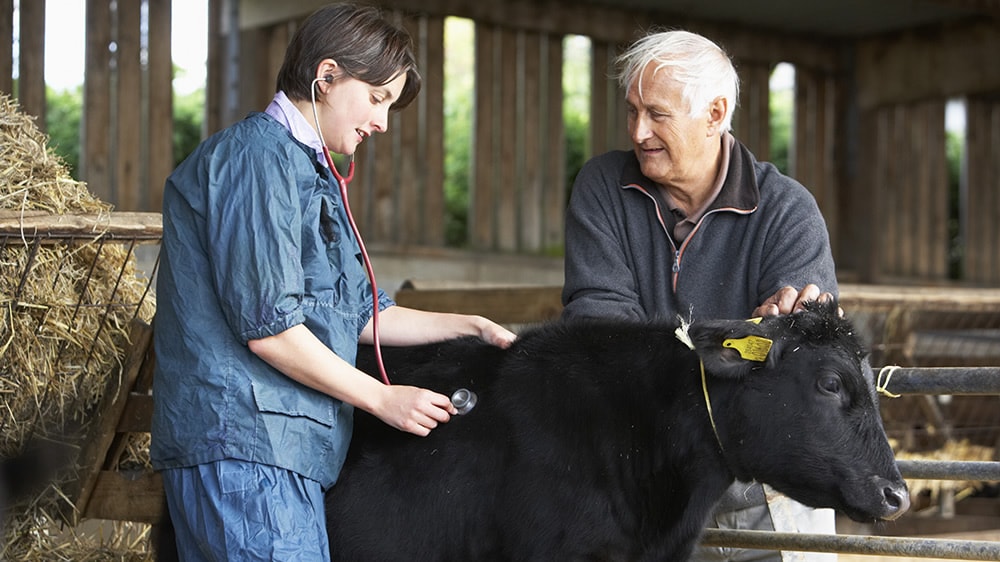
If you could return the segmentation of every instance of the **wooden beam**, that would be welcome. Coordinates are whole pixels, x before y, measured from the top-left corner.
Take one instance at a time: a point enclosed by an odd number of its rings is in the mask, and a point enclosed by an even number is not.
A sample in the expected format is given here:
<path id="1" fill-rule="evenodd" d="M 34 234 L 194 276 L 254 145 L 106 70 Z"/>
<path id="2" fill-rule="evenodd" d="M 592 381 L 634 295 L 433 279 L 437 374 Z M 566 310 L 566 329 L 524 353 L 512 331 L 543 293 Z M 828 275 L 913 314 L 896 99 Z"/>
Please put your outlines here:
<path id="1" fill-rule="evenodd" d="M 19 67 L 18 99 L 22 112 L 36 117 L 36 126 L 42 133 L 46 131 L 45 115 L 46 109 L 44 70 L 45 64 L 44 49 L 46 0 L 36 0 L 31 2 L 20 2 Z"/>
<path id="2" fill-rule="evenodd" d="M 80 238 L 90 234 L 94 236 L 103 235 L 119 238 L 158 241 L 162 236 L 162 216 L 158 213 L 115 212 L 104 214 L 55 215 L 42 211 L 18 211 L 2 210 L 0 214 L 0 236 L 19 237 L 71 237 Z"/>
<path id="3" fill-rule="evenodd" d="M 765 30 L 733 24 L 710 24 L 692 19 L 679 11 L 653 10 L 626 10 L 613 6 L 597 6 L 585 3 L 554 0 L 508 0 L 501 2 L 484 2 L 480 0 L 387 0 L 362 2 L 406 12 L 469 18 L 483 24 L 501 25 L 526 31 L 554 34 L 577 34 L 612 43 L 627 43 L 635 40 L 640 31 L 656 25 L 663 25 L 695 31 L 722 42 L 731 55 L 765 62 L 784 61 L 832 70 L 836 67 L 836 45 L 813 38 L 780 33 L 772 29 Z M 240 27 L 257 27 L 288 19 L 305 16 L 326 4 L 328 0 L 299 0 L 292 2 L 275 3 L 268 0 L 241 0 Z"/>
<path id="4" fill-rule="evenodd" d="M 996 60 L 996 53 L 1000 52 L 1000 27 L 995 20 L 986 20 L 957 24 L 939 28 L 925 29 L 863 40 L 858 43 L 857 56 L 858 97 L 861 107 L 866 109 L 891 103 L 901 103 L 932 98 L 939 99 L 1000 91 L 1000 66 Z"/>
<path id="5" fill-rule="evenodd" d="M 535 323 L 557 318 L 562 311 L 561 294 L 561 287 L 555 286 L 534 287 L 479 288 L 461 289 L 401 289 L 395 293 L 394 299 L 399 305 L 422 310 L 481 315 L 501 324 L 514 324 Z"/>

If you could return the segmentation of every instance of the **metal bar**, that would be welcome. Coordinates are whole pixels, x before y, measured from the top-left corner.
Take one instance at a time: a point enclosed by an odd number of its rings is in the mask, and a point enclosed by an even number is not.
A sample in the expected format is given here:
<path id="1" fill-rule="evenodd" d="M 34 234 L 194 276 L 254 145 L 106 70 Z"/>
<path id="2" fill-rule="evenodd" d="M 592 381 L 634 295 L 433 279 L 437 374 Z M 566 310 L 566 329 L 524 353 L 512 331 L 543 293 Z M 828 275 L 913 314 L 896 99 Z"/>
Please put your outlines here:
<path id="1" fill-rule="evenodd" d="M 939 368 L 929 367 L 916 368 L 906 367 L 882 367 L 879 384 L 892 394 L 933 394 L 972 395 L 1000 395 L 1000 367 L 943 367 Z"/>
<path id="2" fill-rule="evenodd" d="M 915 558 L 940 558 L 966 560 L 1000 560 L 1000 542 L 973 540 L 930 539 L 922 538 L 864 536 L 860 535 L 831 535 L 724 529 L 705 529 L 700 543 L 708 546 L 818 552 L 830 552 L 866 555 L 883 555 Z"/>
<path id="3" fill-rule="evenodd" d="M 957 480 L 986 481 L 1000 481 L 1000 462 L 982 461 L 936 461 L 914 460 L 897 460 L 897 464 L 902 475 L 908 479 Z"/>

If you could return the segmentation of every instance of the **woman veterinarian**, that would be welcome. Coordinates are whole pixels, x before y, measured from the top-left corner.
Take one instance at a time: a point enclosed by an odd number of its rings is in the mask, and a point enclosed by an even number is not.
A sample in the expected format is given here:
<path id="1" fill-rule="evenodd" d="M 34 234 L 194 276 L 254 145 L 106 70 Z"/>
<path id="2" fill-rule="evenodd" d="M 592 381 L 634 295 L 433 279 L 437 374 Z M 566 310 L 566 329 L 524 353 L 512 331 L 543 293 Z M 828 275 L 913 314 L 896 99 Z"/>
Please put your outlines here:
<path id="1" fill-rule="evenodd" d="M 277 80 L 277 92 L 269 106 L 205 140 L 167 179 L 163 202 L 163 240 L 157 286 L 155 401 L 151 453 L 154 467 L 161 471 L 182 560 L 329 560 L 322 492 L 335 483 L 350 441 L 353 407 L 368 411 L 395 428 L 423 436 L 457 412 L 447 397 L 421 388 L 385 385 L 353 367 L 357 343 L 375 343 L 373 320 L 381 317 L 379 333 L 387 345 L 409 345 L 471 334 L 505 348 L 515 335 L 483 317 L 425 312 L 396 306 L 388 296 L 377 291 L 377 311 L 366 270 L 356 257 L 363 246 L 353 234 L 337 173 L 324 149 L 349 156 L 370 135 L 386 131 L 389 111 L 402 109 L 414 99 L 421 86 L 408 34 L 384 20 L 375 8 L 334 3 L 312 14 L 292 38 Z"/>

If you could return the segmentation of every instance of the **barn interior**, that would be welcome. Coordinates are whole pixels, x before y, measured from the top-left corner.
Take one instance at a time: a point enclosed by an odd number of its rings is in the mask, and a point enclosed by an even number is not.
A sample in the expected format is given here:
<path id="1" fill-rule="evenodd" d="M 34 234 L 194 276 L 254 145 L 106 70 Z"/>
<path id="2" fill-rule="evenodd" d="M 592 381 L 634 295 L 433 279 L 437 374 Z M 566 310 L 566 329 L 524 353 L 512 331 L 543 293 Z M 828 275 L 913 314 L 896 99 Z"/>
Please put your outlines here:
<path id="1" fill-rule="evenodd" d="M 425 83 L 417 103 L 393 117 L 389 133 L 367 141 L 357 155 L 357 179 L 351 184 L 350 203 L 372 256 L 379 285 L 409 305 L 485 314 L 517 327 L 557 317 L 562 276 L 563 212 L 573 182 L 566 163 L 630 145 L 625 129 L 622 93 L 613 80 L 615 55 L 641 32 L 656 27 L 690 29 L 717 41 L 732 56 L 741 79 L 741 95 L 733 132 L 763 161 L 775 157 L 771 119 L 775 69 L 789 70 L 792 105 L 785 170 L 812 191 L 829 227 L 845 311 L 853 316 L 871 347 L 874 367 L 1000 369 L 1000 67 L 1000 0 L 824 0 L 806 3 L 782 0 L 515 0 L 499 2 L 460 0 L 385 0 L 377 4 L 412 33 Z M 155 275 L 157 223 L 163 180 L 173 168 L 171 0 L 86 0 L 86 53 L 79 178 L 96 198 L 113 206 L 110 244 L 127 245 L 147 283 Z M 207 0 L 207 52 L 203 135 L 212 133 L 267 105 L 285 46 L 300 21 L 326 1 Z M 1000 410 L 996 393 L 941 393 L 882 398 L 883 419 L 901 457 L 995 462 L 1000 441 Z M 909 516 L 890 527 L 850 531 L 926 537 L 962 531 L 1000 542 L 1000 495 L 994 480 L 937 479 L 913 481 L 922 501 Z M 142 428 L 106 415 L 89 470 L 74 489 L 79 518 L 148 523 L 155 506 L 155 475 L 131 472 L 135 488 L 116 483 L 118 462 L 128 446 L 120 428 Z M 0 0 L 0 92 L 15 94 L 22 111 L 44 123 L 46 108 L 45 60 L 45 0 Z M 445 69 L 457 51 L 447 48 L 446 31 L 456 18 L 473 28 L 468 97 L 471 127 L 464 228 L 458 245 L 444 231 L 451 212 L 446 186 L 449 112 Z M 584 143 L 569 146 L 565 87 L 571 67 L 566 46 L 571 40 L 585 46 L 586 117 Z M 24 239 L 23 214 L 0 215 L 5 245 Z M 129 397 L 148 387 L 142 364 L 148 350 L 128 344 L 121 353 L 139 355 L 135 388 L 114 389 Z M 36 239 L 75 239 L 41 217 L 33 225 Z M 145 399 L 133 396 L 117 415 L 133 416 Z M 9 275 L 23 280 L 38 274 L 22 262 Z M 958 168 L 950 148 L 958 138 Z"/>

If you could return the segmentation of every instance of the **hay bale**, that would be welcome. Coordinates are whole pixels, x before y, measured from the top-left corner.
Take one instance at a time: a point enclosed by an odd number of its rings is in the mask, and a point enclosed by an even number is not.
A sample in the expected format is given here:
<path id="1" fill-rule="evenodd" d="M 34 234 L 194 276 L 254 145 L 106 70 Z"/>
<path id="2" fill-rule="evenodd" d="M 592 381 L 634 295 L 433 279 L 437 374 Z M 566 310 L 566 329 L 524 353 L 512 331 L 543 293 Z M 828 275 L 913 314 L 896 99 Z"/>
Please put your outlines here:
<path id="1" fill-rule="evenodd" d="M 156 304 L 147 292 L 149 279 L 139 272 L 127 240 L 111 239 L 99 230 L 81 232 L 79 237 L 46 239 L 42 233 L 23 232 L 18 236 L 0 237 L 0 459 L 20 455 L 30 440 L 41 437 L 73 443 L 99 413 L 94 411 L 110 378 L 119 376 L 128 340 L 128 325 L 135 316 L 151 323 Z M 41 211 L 55 215 L 110 215 L 113 207 L 92 195 L 84 183 L 73 180 L 61 159 L 47 148 L 48 138 L 36 128 L 33 117 L 21 113 L 17 104 L 4 94 L 0 99 L 0 211 L 23 213 Z M 56 551 L 71 549 L 73 545 L 53 543 L 51 526 L 57 520 L 49 515 L 57 503 L 66 500 L 59 486 L 76 477 L 74 466 L 59 470 L 48 488 L 15 512 L 8 523 L 0 557 L 29 560 L 67 559 Z M 131 448 L 130 465 L 148 466 L 148 435 Z M 99 559 L 76 555 L 72 559 Z"/>

